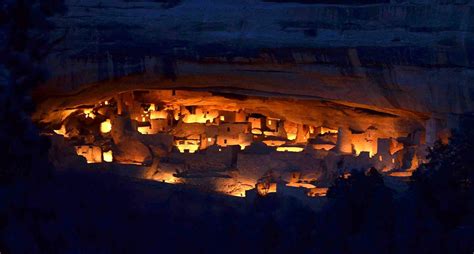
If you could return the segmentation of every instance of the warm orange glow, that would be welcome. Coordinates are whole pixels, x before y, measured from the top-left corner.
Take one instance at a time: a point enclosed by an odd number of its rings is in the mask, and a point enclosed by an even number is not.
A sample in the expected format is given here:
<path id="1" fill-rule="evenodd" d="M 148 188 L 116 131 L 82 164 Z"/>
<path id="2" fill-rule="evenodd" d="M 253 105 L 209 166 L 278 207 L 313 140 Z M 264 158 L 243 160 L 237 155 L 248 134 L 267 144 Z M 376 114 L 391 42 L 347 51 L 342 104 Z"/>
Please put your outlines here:
<path id="1" fill-rule="evenodd" d="M 109 133 L 111 131 L 112 127 L 110 119 L 106 119 L 105 121 L 100 124 L 100 131 L 103 133 Z"/>
<path id="2" fill-rule="evenodd" d="M 110 151 L 104 151 L 103 154 L 103 160 L 106 162 L 111 162 L 113 161 L 113 157 L 112 150 L 108 150 Z"/>
<path id="3" fill-rule="evenodd" d="M 297 134 L 295 133 L 287 133 L 287 139 L 290 140 L 295 140 L 297 136 Z"/>
<path id="4" fill-rule="evenodd" d="M 318 127 L 319 134 L 321 134 L 321 135 L 330 133 L 331 134 L 337 134 L 338 132 L 338 130 L 325 127 Z"/>
<path id="5" fill-rule="evenodd" d="M 60 129 L 56 130 L 53 130 L 56 134 L 61 135 L 65 137 L 67 137 L 66 133 L 66 129 L 64 125 L 62 125 Z"/>
<path id="6" fill-rule="evenodd" d="M 174 176 L 173 175 L 173 174 L 168 172 L 158 171 L 160 172 L 155 174 L 149 175 L 148 175 L 143 176 L 147 179 L 153 180 L 170 184 L 178 184 L 183 183 L 181 179 Z"/>
<path id="7" fill-rule="evenodd" d="M 305 149 L 302 147 L 287 147 L 279 146 L 281 147 L 277 147 L 277 151 L 280 152 L 301 152 Z"/>
<path id="8" fill-rule="evenodd" d="M 220 114 L 217 110 L 204 110 L 200 108 L 197 108 L 195 114 L 188 114 L 183 117 L 183 122 L 188 123 L 200 123 L 213 122 L 215 118 Z M 222 120 L 224 116 L 221 116 L 221 121 Z"/>
<path id="9" fill-rule="evenodd" d="M 235 197 L 242 197 L 242 198 L 246 197 L 245 192 L 245 190 L 241 190 L 243 191 L 236 191 L 229 193 L 228 194 Z"/>
<path id="10" fill-rule="evenodd" d="M 295 172 L 291 173 L 291 176 L 289 182 L 292 183 L 298 183 L 296 182 L 300 181 L 301 173 L 299 172 Z"/>
<path id="11" fill-rule="evenodd" d="M 157 92 L 151 89 L 147 91 L 134 87 L 127 91 L 95 101 L 79 99 L 67 107 L 72 109 L 51 108 L 51 114 L 44 119 L 42 115 L 49 109 L 50 103 L 46 103 L 34 118 L 48 129 L 41 133 L 56 142 L 53 151 L 59 167 L 69 166 L 70 162 L 63 163 L 57 159 L 61 154 L 57 151 L 65 145 L 74 146 L 78 157 L 73 157 L 81 163 L 103 163 L 100 167 L 120 169 L 120 164 L 139 165 L 140 169 L 148 168 L 153 170 L 142 170 L 138 173 L 127 173 L 165 183 L 210 184 L 209 188 L 227 195 L 243 197 L 249 188 L 252 195 L 265 195 L 275 192 L 282 196 L 294 196 L 301 195 L 307 200 L 311 197 L 325 197 L 327 192 L 326 179 L 320 169 L 335 173 L 340 179 L 352 177 L 350 173 L 342 173 L 352 169 L 366 169 L 374 166 L 386 177 L 393 180 L 408 181 L 411 171 L 426 160 L 418 144 L 424 144 L 425 133 L 419 129 L 421 120 L 411 119 L 409 114 L 381 122 L 386 117 L 376 114 L 347 110 L 348 115 L 330 113 L 335 109 L 324 108 L 310 102 L 285 98 L 264 100 L 258 96 L 250 95 L 242 102 L 238 96 L 224 96 L 218 93 L 211 93 L 205 96 L 194 95 L 192 91 L 184 91 L 171 95 L 171 90 Z M 189 178 L 185 177 L 188 171 L 200 171 Z M 439 128 L 445 125 L 444 120 L 439 119 Z M 65 140 L 55 134 L 66 136 L 72 140 Z M 128 133 L 131 128 L 136 133 Z"/>
<path id="12" fill-rule="evenodd" d="M 364 132 L 359 134 L 352 134 L 352 142 L 353 151 L 354 149 L 356 155 L 359 156 L 361 152 L 368 152 L 370 157 L 372 158 L 377 152 L 378 138 L 374 136 L 373 130 L 372 129 L 368 129 Z"/>
<path id="13" fill-rule="evenodd" d="M 98 163 L 102 162 L 102 152 L 100 147 L 96 146 L 89 146 L 86 145 L 82 146 L 75 146 L 77 155 L 81 156 L 85 158 L 86 158 L 87 163 Z"/>
<path id="14" fill-rule="evenodd" d="M 309 189 L 316 188 L 316 186 L 312 184 L 306 183 L 290 182 L 291 183 L 287 183 L 286 186 L 293 187 L 298 187 L 298 188 L 300 187 Z"/>
<path id="15" fill-rule="evenodd" d="M 266 144 L 268 146 L 281 146 L 285 144 L 287 142 L 280 140 L 263 140 L 262 142 Z"/>
<path id="16" fill-rule="evenodd" d="M 419 164 L 418 156 L 415 155 L 412 160 L 411 162 L 411 166 L 410 166 L 409 170 L 413 170 L 417 169 L 420 163 Z"/>
<path id="17" fill-rule="evenodd" d="M 94 109 L 84 109 L 83 112 L 86 118 L 90 118 L 93 119 L 95 118 L 95 114 L 91 111 Z"/>
<path id="18" fill-rule="evenodd" d="M 392 155 L 399 151 L 403 149 L 404 147 L 403 143 L 400 143 L 395 140 L 396 139 L 391 139 L 390 142 L 390 154 Z"/>
<path id="19" fill-rule="evenodd" d="M 413 171 L 406 171 L 402 172 L 394 172 L 390 173 L 390 176 L 397 177 L 411 177 L 413 173 Z"/>
<path id="20" fill-rule="evenodd" d="M 315 188 L 310 189 L 308 193 L 307 194 L 308 196 L 313 197 L 323 197 L 327 195 L 328 188 L 319 188 L 315 187 Z"/>
<path id="21" fill-rule="evenodd" d="M 315 150 L 324 150 L 328 151 L 334 148 L 336 146 L 333 144 L 314 144 L 312 145 Z"/>
<path id="22" fill-rule="evenodd" d="M 265 131 L 262 133 L 266 136 L 278 136 L 278 133 L 274 131 Z"/>
<path id="23" fill-rule="evenodd" d="M 251 126 L 252 129 L 256 129 L 261 130 L 262 126 L 261 124 L 261 120 L 260 118 L 250 117 L 249 117 L 248 121 L 251 125 Z"/>
<path id="24" fill-rule="evenodd" d="M 163 180 L 164 182 L 172 184 L 177 184 L 182 182 L 179 181 L 181 180 L 173 176 L 172 176 L 170 177 L 169 177 Z"/>
<path id="25" fill-rule="evenodd" d="M 260 195 L 264 196 L 270 193 L 274 193 L 277 192 L 277 187 L 276 183 L 257 183 L 256 186 L 257 191 Z"/>
<path id="26" fill-rule="evenodd" d="M 171 184 L 177 184 L 182 183 L 181 179 L 176 177 L 171 174 L 166 173 L 161 177 L 154 180 L 156 180 Z"/>
<path id="27" fill-rule="evenodd" d="M 181 153 L 183 153 L 187 151 L 190 153 L 195 153 L 199 148 L 199 140 L 179 140 L 176 142 L 176 146 Z"/>
<path id="28" fill-rule="evenodd" d="M 374 148 L 372 143 L 368 142 L 354 142 L 353 140 L 353 145 L 355 152 L 356 156 L 359 156 L 361 152 L 369 152 L 369 156 L 371 159 L 374 155 Z"/>
<path id="29" fill-rule="evenodd" d="M 150 118 L 151 120 L 162 119 L 167 119 L 168 115 L 167 111 L 163 110 L 164 111 L 151 111 L 150 114 Z"/>
<path id="30" fill-rule="evenodd" d="M 148 126 L 141 126 L 137 128 L 137 131 L 142 134 L 144 135 L 151 134 L 150 132 L 153 130 Z"/>
<path id="31" fill-rule="evenodd" d="M 207 118 L 206 116 L 200 115 L 187 115 L 183 118 L 183 122 L 186 123 L 205 123 L 209 120 L 211 123 L 213 119 L 214 118 Z"/>
<path id="32" fill-rule="evenodd" d="M 251 187 L 256 185 L 252 182 L 247 184 L 242 184 L 237 188 L 233 188 L 229 189 L 229 186 L 222 186 L 225 188 L 220 191 L 235 197 L 242 197 L 240 198 L 246 197 L 246 191 L 249 190 L 254 189 Z"/>

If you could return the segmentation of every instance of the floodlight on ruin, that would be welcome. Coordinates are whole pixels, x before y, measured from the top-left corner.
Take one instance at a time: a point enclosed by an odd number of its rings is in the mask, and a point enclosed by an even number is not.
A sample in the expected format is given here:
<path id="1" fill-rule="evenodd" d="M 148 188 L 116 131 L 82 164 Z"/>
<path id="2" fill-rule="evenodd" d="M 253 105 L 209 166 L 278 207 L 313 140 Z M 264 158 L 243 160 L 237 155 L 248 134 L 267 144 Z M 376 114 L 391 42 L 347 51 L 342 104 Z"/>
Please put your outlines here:
<path id="1" fill-rule="evenodd" d="M 206 116 L 207 115 L 199 114 L 201 115 L 195 114 L 184 115 L 183 122 L 186 123 L 205 123 L 208 121 L 212 122 L 214 119 L 214 118 Z"/>
<path id="2" fill-rule="evenodd" d="M 393 172 L 389 174 L 390 176 L 395 177 L 411 177 L 413 173 L 413 171 L 405 171 L 401 172 Z"/>
<path id="3" fill-rule="evenodd" d="M 321 135 L 328 134 L 337 134 L 338 132 L 338 130 L 325 127 L 321 127 L 323 126 L 319 127 L 319 131 Z"/>
<path id="4" fill-rule="evenodd" d="M 280 146 L 279 148 L 278 146 L 276 150 L 279 152 L 301 152 L 305 149 L 302 147 L 284 147 Z"/>
<path id="5" fill-rule="evenodd" d="M 285 144 L 286 142 L 282 140 L 263 140 L 262 142 L 266 144 L 268 146 L 273 146 L 273 147 L 277 146 L 281 146 Z"/>
<path id="6" fill-rule="evenodd" d="M 112 125 L 110 119 L 106 119 L 105 121 L 100 124 L 100 129 L 101 133 L 109 133 L 111 130 L 112 129 Z"/>
<path id="7" fill-rule="evenodd" d="M 90 118 L 93 119 L 95 118 L 95 114 L 93 113 L 92 109 L 84 109 L 83 112 L 86 118 Z"/>
<path id="8" fill-rule="evenodd" d="M 171 184 L 174 184 L 178 182 L 176 181 L 175 177 L 172 176 L 172 177 L 167 178 L 163 180 L 163 182 Z"/>
<path id="9" fill-rule="evenodd" d="M 64 125 L 62 125 L 60 129 L 54 130 L 53 130 L 56 134 L 61 135 L 65 137 L 67 137 L 66 133 L 66 129 Z"/>
<path id="10" fill-rule="evenodd" d="M 290 140 L 295 140 L 297 136 L 297 134 L 295 133 L 287 133 L 287 139 Z"/>
<path id="11" fill-rule="evenodd" d="M 264 196 L 270 193 L 276 193 L 277 191 L 277 185 L 276 183 L 272 183 L 264 182 L 262 183 L 257 183 L 256 185 L 257 193 L 261 195 L 262 196 Z"/>
<path id="12" fill-rule="evenodd" d="M 320 188 L 317 187 L 310 189 L 307 194 L 310 197 L 323 197 L 327 195 L 328 188 Z"/>
<path id="13" fill-rule="evenodd" d="M 137 128 L 137 131 L 142 134 L 145 135 L 149 134 L 150 130 L 151 131 L 150 127 L 146 126 L 141 126 Z"/>
<path id="14" fill-rule="evenodd" d="M 150 104 L 150 108 L 149 106 L 148 111 L 155 111 L 156 109 L 155 104 Z"/>
<path id="15" fill-rule="evenodd" d="M 316 186 L 312 184 L 308 183 L 300 182 L 289 182 L 291 183 L 287 183 L 286 186 L 291 187 L 304 188 L 309 189 L 316 188 Z"/>
<path id="16" fill-rule="evenodd" d="M 104 151 L 103 154 L 103 161 L 107 162 L 111 162 L 113 161 L 113 157 L 112 150 L 108 150 L 110 151 Z"/>
<path id="17" fill-rule="evenodd" d="M 180 152 L 181 153 L 185 153 L 186 151 L 190 153 L 195 153 L 199 148 L 199 141 L 197 140 L 179 140 L 178 142 L 177 140 L 176 146 Z"/>
<path id="18" fill-rule="evenodd" d="M 168 115 L 167 111 L 163 110 L 161 111 L 151 111 L 150 114 L 150 118 L 151 120 L 162 119 L 167 119 Z"/>
<path id="19" fill-rule="evenodd" d="M 358 156 L 363 152 L 367 152 L 369 153 L 369 157 L 372 158 L 374 155 L 373 148 L 371 144 L 357 143 L 353 143 L 354 151 L 355 151 L 355 155 Z"/>
<path id="20" fill-rule="evenodd" d="M 157 180 L 170 184 L 180 184 L 184 183 L 181 178 L 179 178 L 172 175 L 174 174 L 165 173 L 165 175 L 163 175 L 159 178 Z"/>
<path id="21" fill-rule="evenodd" d="M 89 146 L 85 145 L 83 146 L 77 146 L 75 147 L 77 155 L 84 157 L 86 159 L 87 163 L 98 163 L 102 162 L 102 152 L 100 147 L 96 146 Z"/>

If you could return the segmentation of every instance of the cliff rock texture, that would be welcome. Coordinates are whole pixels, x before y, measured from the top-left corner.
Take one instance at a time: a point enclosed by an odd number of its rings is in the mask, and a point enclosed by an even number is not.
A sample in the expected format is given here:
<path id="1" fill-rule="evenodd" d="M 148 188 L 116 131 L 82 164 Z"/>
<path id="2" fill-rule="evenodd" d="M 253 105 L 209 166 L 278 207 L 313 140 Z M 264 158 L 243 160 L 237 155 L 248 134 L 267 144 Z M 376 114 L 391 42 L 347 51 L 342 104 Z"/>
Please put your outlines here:
<path id="1" fill-rule="evenodd" d="M 471 1 L 396 1 L 374 0 L 349 1 L 302 0 L 298 1 L 284 0 L 265 1 L 251 0 L 232 1 L 228 0 L 137 1 L 111 0 L 102 1 L 68 0 L 68 14 L 55 20 L 57 37 L 62 39 L 47 62 L 53 74 L 48 83 L 36 92 L 35 97 L 48 107 L 40 106 L 34 118 L 43 119 L 45 112 L 77 106 L 85 103 L 92 98 L 105 98 L 120 91 L 145 88 L 192 88 L 225 90 L 235 93 L 265 93 L 269 96 L 282 96 L 336 102 L 346 106 L 369 109 L 378 112 L 396 111 L 400 115 L 416 113 L 422 118 L 434 117 L 446 119 L 448 115 L 474 111 L 474 35 L 474 11 Z"/>

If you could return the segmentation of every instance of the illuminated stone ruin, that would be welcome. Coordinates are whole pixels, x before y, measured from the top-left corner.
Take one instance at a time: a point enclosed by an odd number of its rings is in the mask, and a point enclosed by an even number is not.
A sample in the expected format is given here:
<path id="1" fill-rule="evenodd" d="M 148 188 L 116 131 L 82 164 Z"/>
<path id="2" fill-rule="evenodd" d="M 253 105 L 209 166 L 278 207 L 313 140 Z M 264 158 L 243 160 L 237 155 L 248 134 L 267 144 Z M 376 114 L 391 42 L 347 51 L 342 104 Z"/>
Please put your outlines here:
<path id="1" fill-rule="evenodd" d="M 196 185 L 235 196 L 260 195 L 279 192 L 308 197 L 321 197 L 326 195 L 327 187 L 337 176 L 346 174 L 352 169 L 366 170 L 372 166 L 388 176 L 407 177 L 421 163 L 425 161 L 426 137 L 435 133 L 425 133 L 426 122 L 432 125 L 427 118 L 410 115 L 366 112 L 359 109 L 334 105 L 312 100 L 298 100 L 252 96 L 239 97 L 199 91 L 173 90 L 138 90 L 118 93 L 91 104 L 79 104 L 73 108 L 58 109 L 42 116 L 39 122 L 45 135 L 50 135 L 53 141 L 50 156 L 57 167 L 75 167 L 84 162 L 83 167 L 101 167 L 124 174 L 170 183 L 183 183 Z M 272 177 L 262 178 L 271 171 Z"/>

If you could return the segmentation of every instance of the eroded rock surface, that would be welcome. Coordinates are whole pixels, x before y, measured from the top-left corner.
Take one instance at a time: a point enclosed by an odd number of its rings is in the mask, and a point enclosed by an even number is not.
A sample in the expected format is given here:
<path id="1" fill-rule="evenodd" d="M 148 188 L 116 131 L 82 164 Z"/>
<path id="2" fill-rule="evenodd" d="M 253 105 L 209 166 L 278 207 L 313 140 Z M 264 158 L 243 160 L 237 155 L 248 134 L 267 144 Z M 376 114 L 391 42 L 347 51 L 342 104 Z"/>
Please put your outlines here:
<path id="1" fill-rule="evenodd" d="M 53 95 L 64 104 L 61 96 L 82 94 L 86 96 L 136 88 L 164 88 L 179 87 L 239 89 L 256 92 L 261 91 L 284 95 L 295 95 L 344 102 L 350 105 L 397 109 L 427 113 L 443 118 L 445 113 L 461 113 L 474 110 L 473 95 L 473 39 L 474 15 L 469 1 L 461 5 L 454 2 L 421 1 L 387 2 L 355 1 L 350 5 L 326 5 L 320 1 L 247 1 L 184 0 L 167 5 L 162 2 L 109 0 L 105 1 L 67 0 L 68 15 L 54 20 L 57 26 L 57 36 L 65 36 L 48 61 L 54 75 L 38 95 L 43 99 Z"/>

